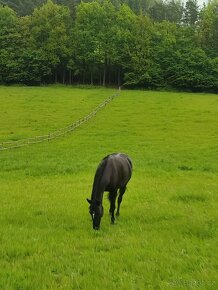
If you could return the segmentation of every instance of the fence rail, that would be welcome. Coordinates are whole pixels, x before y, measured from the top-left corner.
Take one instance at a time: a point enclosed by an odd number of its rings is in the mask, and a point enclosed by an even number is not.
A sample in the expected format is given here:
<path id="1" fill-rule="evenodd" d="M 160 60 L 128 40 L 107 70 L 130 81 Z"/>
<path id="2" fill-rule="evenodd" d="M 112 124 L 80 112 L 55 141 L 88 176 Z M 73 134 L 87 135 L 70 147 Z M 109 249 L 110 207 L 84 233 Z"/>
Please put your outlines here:
<path id="1" fill-rule="evenodd" d="M 47 141 L 51 141 L 52 140 L 66 135 L 73 131 L 77 128 L 81 126 L 83 124 L 87 122 L 91 119 L 102 109 L 117 96 L 118 96 L 118 93 L 115 93 L 104 101 L 104 102 L 99 105 L 92 111 L 89 114 L 73 123 L 65 127 L 59 129 L 46 135 L 28 138 L 12 141 L 10 141 L 0 142 L 0 151 L 8 150 L 26 146 L 33 144 L 40 143 Z"/>

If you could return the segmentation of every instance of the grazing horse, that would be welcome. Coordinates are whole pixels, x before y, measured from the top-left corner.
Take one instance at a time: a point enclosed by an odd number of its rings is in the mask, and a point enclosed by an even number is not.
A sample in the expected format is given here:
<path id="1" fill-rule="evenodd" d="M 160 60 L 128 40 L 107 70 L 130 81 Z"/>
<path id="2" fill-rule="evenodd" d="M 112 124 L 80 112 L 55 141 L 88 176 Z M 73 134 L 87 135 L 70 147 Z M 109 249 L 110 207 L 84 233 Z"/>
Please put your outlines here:
<path id="1" fill-rule="evenodd" d="M 119 189 L 118 206 L 116 214 L 118 217 L 122 198 L 122 197 L 125 192 L 127 184 L 131 177 L 132 173 L 132 163 L 130 158 L 126 154 L 120 153 L 114 153 L 109 155 L 102 159 L 96 171 L 93 184 L 91 199 L 87 199 L 88 203 L 90 204 L 89 211 L 91 215 L 93 223 L 93 229 L 99 229 L 102 216 L 103 216 L 103 205 L 102 207 L 103 194 L 105 191 L 109 192 L 110 209 L 109 211 L 111 215 L 111 223 L 114 224 L 115 219 L 114 215 L 115 207 L 115 203 L 118 189 Z"/>

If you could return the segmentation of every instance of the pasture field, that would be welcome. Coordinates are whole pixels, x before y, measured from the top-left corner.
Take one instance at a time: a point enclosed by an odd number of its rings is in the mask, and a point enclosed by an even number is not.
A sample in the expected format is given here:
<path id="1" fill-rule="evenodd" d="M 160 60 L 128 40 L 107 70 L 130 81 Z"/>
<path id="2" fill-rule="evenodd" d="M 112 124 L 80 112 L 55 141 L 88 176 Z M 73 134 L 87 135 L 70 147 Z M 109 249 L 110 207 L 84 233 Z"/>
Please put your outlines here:
<path id="1" fill-rule="evenodd" d="M 0 289 L 10 290 L 81 289 L 87 290 L 116 289 L 218 289 L 218 253 L 217 249 L 218 187 L 218 95 L 168 92 L 134 91 L 121 91 L 120 96 L 116 98 L 87 123 L 63 138 L 14 150 L 0 152 Z M 83 89 L 67 87 L 50 86 L 48 87 L 0 87 L 0 141 L 14 140 L 48 133 L 66 125 L 84 116 L 116 91 L 111 89 Z M 115 225 L 110 225 L 109 204 L 105 193 L 104 202 L 105 213 L 102 219 L 100 231 L 93 231 L 86 200 L 90 196 L 94 174 L 98 164 L 105 155 L 115 152 L 125 152 L 132 158 L 134 171 L 121 205 L 120 217 L 116 221 Z"/>

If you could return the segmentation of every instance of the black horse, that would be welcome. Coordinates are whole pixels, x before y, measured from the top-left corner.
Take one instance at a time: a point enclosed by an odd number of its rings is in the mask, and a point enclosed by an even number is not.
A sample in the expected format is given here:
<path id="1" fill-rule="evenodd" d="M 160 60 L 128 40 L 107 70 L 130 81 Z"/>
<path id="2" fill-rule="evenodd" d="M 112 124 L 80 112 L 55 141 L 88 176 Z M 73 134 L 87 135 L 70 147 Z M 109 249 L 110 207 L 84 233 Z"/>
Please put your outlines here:
<path id="1" fill-rule="evenodd" d="M 93 222 L 93 229 L 99 229 L 102 216 L 103 216 L 103 208 L 102 203 L 104 190 L 109 192 L 110 209 L 109 211 L 111 215 L 111 223 L 114 224 L 115 219 L 114 215 L 115 207 L 115 203 L 118 189 L 119 189 L 118 206 L 116 214 L 118 217 L 122 198 L 122 197 L 125 192 L 127 184 L 131 177 L 132 173 L 132 163 L 130 158 L 126 154 L 118 153 L 113 153 L 113 154 L 106 156 L 100 163 L 96 171 L 93 184 L 91 199 L 86 199 L 90 205 L 89 209 Z"/>

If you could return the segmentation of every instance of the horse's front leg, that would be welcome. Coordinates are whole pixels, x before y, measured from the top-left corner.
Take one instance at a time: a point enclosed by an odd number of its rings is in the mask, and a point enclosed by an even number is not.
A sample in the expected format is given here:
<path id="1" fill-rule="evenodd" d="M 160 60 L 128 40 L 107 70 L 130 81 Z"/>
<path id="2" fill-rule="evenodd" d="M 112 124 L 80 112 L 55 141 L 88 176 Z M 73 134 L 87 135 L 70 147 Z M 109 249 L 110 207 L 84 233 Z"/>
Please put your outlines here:
<path id="1" fill-rule="evenodd" d="M 111 215 L 111 223 L 114 224 L 115 218 L 114 214 L 115 208 L 115 204 L 117 193 L 118 192 L 110 192 L 109 195 L 110 205 L 110 209 L 109 211 Z"/>

